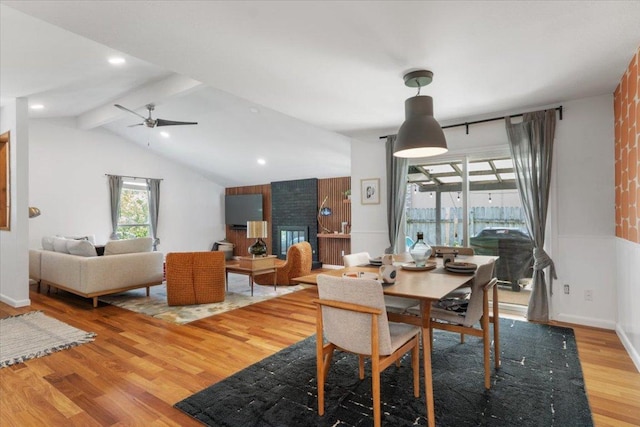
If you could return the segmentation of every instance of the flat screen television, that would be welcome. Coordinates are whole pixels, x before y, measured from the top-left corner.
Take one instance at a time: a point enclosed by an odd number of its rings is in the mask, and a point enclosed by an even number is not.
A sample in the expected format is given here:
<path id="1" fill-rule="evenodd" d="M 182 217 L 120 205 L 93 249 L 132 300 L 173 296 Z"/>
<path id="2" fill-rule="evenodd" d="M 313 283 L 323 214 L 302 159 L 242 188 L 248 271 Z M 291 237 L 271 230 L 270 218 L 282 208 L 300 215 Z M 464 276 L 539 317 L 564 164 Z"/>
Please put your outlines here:
<path id="1" fill-rule="evenodd" d="M 225 223 L 235 229 L 246 229 L 247 221 L 263 221 L 262 194 L 247 194 L 245 195 L 225 195 Z"/>

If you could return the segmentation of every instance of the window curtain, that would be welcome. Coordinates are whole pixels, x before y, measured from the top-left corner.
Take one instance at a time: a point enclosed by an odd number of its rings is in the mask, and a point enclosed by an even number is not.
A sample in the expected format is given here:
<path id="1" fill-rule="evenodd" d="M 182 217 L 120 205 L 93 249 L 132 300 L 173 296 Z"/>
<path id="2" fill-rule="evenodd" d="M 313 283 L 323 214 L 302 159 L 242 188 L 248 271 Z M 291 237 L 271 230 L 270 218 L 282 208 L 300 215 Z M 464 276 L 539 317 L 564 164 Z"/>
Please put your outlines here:
<path id="1" fill-rule="evenodd" d="M 150 226 L 151 236 L 153 239 L 153 250 L 157 252 L 157 246 L 160 242 L 160 240 L 157 236 L 157 230 L 159 210 L 160 192 L 160 179 L 153 179 L 147 178 L 146 181 L 149 191 L 149 206 Z"/>
<path id="2" fill-rule="evenodd" d="M 515 170 L 517 186 L 525 214 L 526 224 L 534 246 L 534 262 L 532 282 L 532 293 L 530 298 L 527 316 L 529 320 L 544 322 L 548 321 L 549 314 L 547 288 L 544 269 L 550 266 L 550 289 L 552 294 L 553 279 L 557 279 L 553 261 L 544 250 L 546 222 L 548 207 L 555 126 L 555 109 L 541 111 L 524 114 L 522 123 L 512 124 L 510 118 L 506 117 L 506 128 Z"/>
<path id="3" fill-rule="evenodd" d="M 406 183 L 408 160 L 404 158 L 398 158 L 393 155 L 396 136 L 387 136 L 386 147 L 386 164 L 387 186 L 387 218 L 390 247 L 386 248 L 384 253 L 401 253 L 406 252 L 405 244 L 404 223 L 406 191 Z"/>
<path id="4" fill-rule="evenodd" d="M 108 175 L 110 194 L 111 219 L 112 225 L 112 233 L 109 239 L 116 240 L 118 239 L 116 232 L 118 225 L 118 220 L 120 208 L 120 197 L 123 184 L 123 178 L 120 176 Z"/>

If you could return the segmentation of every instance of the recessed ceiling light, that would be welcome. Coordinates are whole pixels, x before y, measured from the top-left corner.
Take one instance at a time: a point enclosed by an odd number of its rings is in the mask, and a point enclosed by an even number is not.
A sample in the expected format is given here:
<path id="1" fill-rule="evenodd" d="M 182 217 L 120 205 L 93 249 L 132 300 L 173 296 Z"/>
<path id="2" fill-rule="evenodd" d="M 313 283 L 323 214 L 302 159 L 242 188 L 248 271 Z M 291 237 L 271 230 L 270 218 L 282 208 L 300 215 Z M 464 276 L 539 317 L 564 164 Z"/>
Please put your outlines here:
<path id="1" fill-rule="evenodd" d="M 252 113 L 256 114 L 260 112 L 260 110 L 256 107 L 251 107 L 250 106 L 249 111 Z"/>
<path id="2" fill-rule="evenodd" d="M 40 110 L 44 109 L 44 105 L 42 104 L 32 104 L 31 106 L 30 104 L 30 109 L 35 110 Z"/>
<path id="3" fill-rule="evenodd" d="M 169 133 L 165 131 L 161 131 L 160 134 L 161 136 L 165 138 L 169 138 L 170 136 L 170 134 Z"/>
<path id="4" fill-rule="evenodd" d="M 121 57 L 112 57 L 108 59 L 108 62 L 113 65 L 120 65 L 125 63 L 126 62 L 125 58 Z"/>
<path id="5" fill-rule="evenodd" d="M 258 160 L 257 158 L 257 163 L 261 165 L 265 165 L 266 164 L 266 160 L 261 158 L 259 158 Z"/>

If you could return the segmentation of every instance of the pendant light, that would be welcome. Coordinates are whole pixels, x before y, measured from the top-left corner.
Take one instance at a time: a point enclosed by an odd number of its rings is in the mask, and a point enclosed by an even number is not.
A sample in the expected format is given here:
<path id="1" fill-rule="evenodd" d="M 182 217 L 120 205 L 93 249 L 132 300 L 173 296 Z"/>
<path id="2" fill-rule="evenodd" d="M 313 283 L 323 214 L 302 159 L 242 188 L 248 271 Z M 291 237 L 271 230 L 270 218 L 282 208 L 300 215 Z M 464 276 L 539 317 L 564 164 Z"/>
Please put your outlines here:
<path id="1" fill-rule="evenodd" d="M 394 156 L 405 158 L 427 157 L 442 154 L 448 151 L 444 134 L 441 127 L 433 116 L 433 99 L 429 96 L 420 96 L 420 88 L 431 83 L 433 76 L 432 71 L 418 70 L 409 73 L 404 76 L 405 86 L 418 88 L 418 95 L 405 100 L 405 121 L 401 126 L 398 131 L 394 149 Z"/>

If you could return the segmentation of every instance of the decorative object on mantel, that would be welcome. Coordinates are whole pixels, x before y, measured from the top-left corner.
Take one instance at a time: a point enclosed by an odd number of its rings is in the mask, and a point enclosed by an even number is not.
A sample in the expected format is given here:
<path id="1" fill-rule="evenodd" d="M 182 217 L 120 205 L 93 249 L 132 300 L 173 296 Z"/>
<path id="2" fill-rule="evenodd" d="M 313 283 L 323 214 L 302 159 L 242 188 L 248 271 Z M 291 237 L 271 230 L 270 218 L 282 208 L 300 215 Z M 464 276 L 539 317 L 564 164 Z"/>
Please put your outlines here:
<path id="1" fill-rule="evenodd" d="M 350 200 L 351 198 L 351 189 L 347 189 L 346 191 L 342 192 L 342 193 L 344 196 L 346 200 Z"/>
<path id="2" fill-rule="evenodd" d="M 431 83 L 433 78 L 433 72 L 426 70 L 417 70 L 404 75 L 405 85 L 409 87 L 418 87 L 417 95 L 405 100 L 405 121 L 400 127 L 398 131 L 394 149 L 394 156 L 405 158 L 427 157 L 442 154 L 448 151 L 445 137 L 442 128 L 433 116 L 433 99 L 429 96 L 420 96 L 420 88 Z"/>
<path id="3" fill-rule="evenodd" d="M 268 226 L 267 221 L 247 221 L 247 238 L 257 238 L 256 242 L 248 248 L 249 253 L 254 256 L 265 256 L 267 253 L 267 244 L 261 239 L 267 237 L 267 228 Z"/>
<path id="4" fill-rule="evenodd" d="M 321 222 L 321 217 L 325 216 L 329 216 L 332 214 L 332 210 L 328 207 L 324 206 L 329 196 L 325 196 L 322 202 L 318 211 L 318 223 L 322 231 L 326 232 L 327 233 L 331 233 L 331 231 L 323 225 L 322 220 Z"/>
<path id="5" fill-rule="evenodd" d="M 41 212 L 39 208 L 35 207 L 29 207 L 28 210 L 29 214 L 29 218 L 33 218 L 37 217 L 41 215 Z"/>

